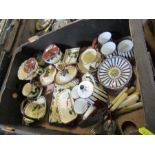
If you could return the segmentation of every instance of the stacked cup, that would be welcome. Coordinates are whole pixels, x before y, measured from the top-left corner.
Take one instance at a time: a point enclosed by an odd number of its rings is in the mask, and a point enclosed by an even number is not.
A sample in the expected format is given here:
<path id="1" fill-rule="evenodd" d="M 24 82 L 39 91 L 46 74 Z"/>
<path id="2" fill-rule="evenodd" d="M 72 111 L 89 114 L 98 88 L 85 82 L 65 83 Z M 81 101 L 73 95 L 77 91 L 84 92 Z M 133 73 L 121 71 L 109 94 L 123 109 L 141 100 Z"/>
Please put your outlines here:
<path id="1" fill-rule="evenodd" d="M 109 58 L 113 56 L 117 55 L 116 46 L 116 45 L 112 40 L 112 34 L 109 32 L 105 32 L 101 33 L 98 37 L 98 41 L 101 46 L 101 49 L 100 50 L 103 55 L 107 58 Z"/>

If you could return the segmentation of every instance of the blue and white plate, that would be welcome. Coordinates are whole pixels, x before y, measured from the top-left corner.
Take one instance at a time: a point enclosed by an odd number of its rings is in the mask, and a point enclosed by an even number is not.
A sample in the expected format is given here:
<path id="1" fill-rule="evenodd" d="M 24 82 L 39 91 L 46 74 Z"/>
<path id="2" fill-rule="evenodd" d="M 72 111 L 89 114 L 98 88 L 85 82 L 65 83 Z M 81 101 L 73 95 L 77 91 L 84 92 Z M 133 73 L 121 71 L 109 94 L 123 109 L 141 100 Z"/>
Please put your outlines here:
<path id="1" fill-rule="evenodd" d="M 129 61 L 126 59 L 122 57 L 118 56 L 114 56 L 114 57 L 106 59 L 102 62 L 98 69 L 98 78 L 101 84 L 106 88 L 113 90 L 117 90 L 122 88 L 126 86 L 130 80 L 132 76 L 132 67 Z"/>

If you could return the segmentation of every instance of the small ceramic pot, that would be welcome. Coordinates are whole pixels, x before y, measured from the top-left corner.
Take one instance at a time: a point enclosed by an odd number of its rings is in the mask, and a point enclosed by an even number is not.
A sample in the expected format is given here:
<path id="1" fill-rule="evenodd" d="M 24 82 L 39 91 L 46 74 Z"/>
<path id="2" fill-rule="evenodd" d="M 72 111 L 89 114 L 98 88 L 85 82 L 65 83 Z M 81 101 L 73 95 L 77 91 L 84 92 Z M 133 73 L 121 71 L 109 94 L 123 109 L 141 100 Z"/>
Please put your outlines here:
<path id="1" fill-rule="evenodd" d="M 41 119 L 45 116 L 46 112 L 46 100 L 44 96 L 40 96 L 38 99 L 34 100 L 29 100 L 27 99 L 22 102 L 21 105 L 20 110 L 21 108 L 21 112 L 25 118 L 27 118 L 31 120 L 37 121 Z"/>
<path id="2" fill-rule="evenodd" d="M 112 36 L 113 35 L 109 32 L 105 32 L 101 33 L 98 37 L 98 41 L 100 44 L 101 45 L 105 44 L 106 43 L 111 40 Z"/>
<path id="3" fill-rule="evenodd" d="M 134 60 L 134 50 L 133 52 L 134 45 L 132 40 L 131 37 L 126 37 L 124 38 L 119 42 L 117 47 L 118 55 L 124 57 L 129 60 Z"/>
<path id="4" fill-rule="evenodd" d="M 76 64 L 78 59 L 80 48 L 70 48 L 72 49 L 67 49 L 65 50 L 65 54 L 63 59 L 63 63 L 67 65 L 72 64 Z"/>
<path id="5" fill-rule="evenodd" d="M 56 72 L 56 68 L 51 65 L 47 66 L 49 67 L 46 67 L 43 73 L 43 74 L 40 75 L 40 83 L 43 85 L 41 86 L 46 86 L 52 83 L 53 83 L 53 82 L 55 78 Z"/>
<path id="6" fill-rule="evenodd" d="M 53 44 L 52 44 L 48 46 L 43 53 L 42 58 L 43 61 L 45 61 L 45 63 L 50 64 L 54 64 L 58 62 L 61 58 L 62 57 L 62 53 L 60 49 L 57 45 Z"/>
<path id="7" fill-rule="evenodd" d="M 94 49 L 92 48 L 88 48 L 90 49 L 85 50 L 81 55 L 79 59 L 78 67 L 80 72 L 83 73 L 90 73 L 95 72 L 100 64 L 102 59 L 101 54 Z M 84 59 L 87 58 L 87 60 Z M 91 52 L 91 56 L 90 54 Z"/>
<path id="8" fill-rule="evenodd" d="M 97 58 L 97 51 L 96 50 L 92 48 L 89 48 L 87 49 L 81 54 L 80 59 L 83 65 L 84 64 L 85 65 L 95 62 Z"/>
<path id="9" fill-rule="evenodd" d="M 111 58 L 112 56 L 116 56 L 117 54 L 116 48 L 116 44 L 114 42 L 110 41 L 111 42 L 108 42 L 102 45 L 101 49 L 100 50 L 103 55 L 107 58 Z"/>
<path id="10" fill-rule="evenodd" d="M 37 82 L 26 83 L 23 88 L 22 90 L 22 94 L 28 98 L 31 99 L 37 98 L 41 96 L 43 89 L 43 88 L 40 84 L 40 83 L 36 81 Z"/>
<path id="11" fill-rule="evenodd" d="M 38 67 L 38 63 L 35 58 L 31 57 L 33 58 L 30 58 L 24 61 L 20 66 L 18 70 L 18 76 L 19 80 L 31 80 L 38 75 L 37 74 L 36 72 Z"/>

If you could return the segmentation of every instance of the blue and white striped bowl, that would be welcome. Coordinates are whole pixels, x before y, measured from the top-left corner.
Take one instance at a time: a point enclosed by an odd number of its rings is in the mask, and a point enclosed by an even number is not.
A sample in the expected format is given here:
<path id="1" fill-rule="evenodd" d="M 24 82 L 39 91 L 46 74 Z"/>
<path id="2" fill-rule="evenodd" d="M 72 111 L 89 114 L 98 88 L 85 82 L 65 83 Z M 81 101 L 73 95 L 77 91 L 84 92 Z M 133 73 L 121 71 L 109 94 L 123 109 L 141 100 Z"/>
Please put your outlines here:
<path id="1" fill-rule="evenodd" d="M 106 88 L 113 90 L 117 90 L 121 89 L 126 86 L 129 82 L 132 76 L 132 67 L 129 61 L 126 59 L 122 57 L 118 56 L 113 56 L 112 58 L 108 58 L 104 60 L 101 64 L 98 69 L 98 78 L 101 84 Z"/>

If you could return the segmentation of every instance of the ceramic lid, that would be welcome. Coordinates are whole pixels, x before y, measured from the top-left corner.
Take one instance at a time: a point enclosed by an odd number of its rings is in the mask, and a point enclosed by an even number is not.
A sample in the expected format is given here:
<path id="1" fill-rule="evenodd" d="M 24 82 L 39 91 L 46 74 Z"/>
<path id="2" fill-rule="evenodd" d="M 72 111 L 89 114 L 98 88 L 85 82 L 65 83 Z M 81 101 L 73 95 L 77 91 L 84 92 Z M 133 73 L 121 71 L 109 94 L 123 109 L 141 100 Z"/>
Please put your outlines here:
<path id="1" fill-rule="evenodd" d="M 91 96 L 93 92 L 94 87 L 92 83 L 88 81 L 84 81 L 80 83 L 78 87 L 78 93 L 81 98 L 87 98 Z"/>

